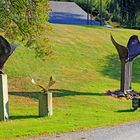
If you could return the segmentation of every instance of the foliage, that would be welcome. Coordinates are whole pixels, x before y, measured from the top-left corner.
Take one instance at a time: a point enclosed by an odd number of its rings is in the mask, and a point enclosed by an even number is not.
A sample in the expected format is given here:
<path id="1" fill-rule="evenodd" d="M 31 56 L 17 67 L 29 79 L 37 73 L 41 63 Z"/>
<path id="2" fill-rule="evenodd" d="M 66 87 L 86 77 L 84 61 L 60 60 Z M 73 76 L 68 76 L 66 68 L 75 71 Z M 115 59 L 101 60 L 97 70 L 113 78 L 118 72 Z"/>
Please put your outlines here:
<path id="1" fill-rule="evenodd" d="M 37 42 L 40 42 L 40 37 L 41 33 L 45 30 L 47 30 L 47 21 L 48 17 L 47 13 L 48 9 L 47 1 L 45 0 L 0 0 L 0 29 L 4 34 L 6 36 L 13 40 L 17 40 L 21 42 L 23 42 L 28 46 L 32 46 L 33 43 L 35 47 L 39 52 L 40 48 L 44 45 L 42 45 Z M 45 38 L 44 41 L 47 45 L 48 39 L 48 38 Z"/>
<path id="2" fill-rule="evenodd" d="M 130 26 L 130 27 L 133 26 L 138 26 L 140 25 L 139 23 L 139 19 L 140 5 L 140 1 L 138 0 L 111 0 L 109 4 L 108 2 L 108 10 L 110 14 L 111 12 L 111 19 L 112 21 L 116 21 L 121 23 L 121 25 Z"/>
<path id="3" fill-rule="evenodd" d="M 103 18 L 105 21 L 111 19 L 113 21 L 122 23 L 121 24 L 121 25 L 130 26 L 140 26 L 140 14 L 139 16 L 140 8 L 140 1 L 138 0 L 102 0 Z M 97 19 L 101 20 L 100 19 L 100 14 L 99 16 L 100 10 L 100 0 L 91 0 L 93 1 L 92 8 L 92 12 L 94 16 L 97 16 Z M 86 12 L 87 9 L 87 0 L 75 0 L 75 2 L 79 4 Z"/>
<path id="4" fill-rule="evenodd" d="M 131 23 L 135 20 L 130 20 L 130 19 L 130 14 L 132 18 L 132 12 L 133 14 L 135 13 L 131 10 L 134 9 L 135 6 L 133 5 L 134 3 L 134 1 L 132 0 L 133 1 L 129 0 L 113 0 L 109 1 L 109 2 L 106 8 L 111 15 L 110 17 L 113 22 L 115 21 L 116 22 L 120 22 L 122 24 L 133 24 Z M 130 21 L 129 22 L 129 23 L 128 22 L 127 17 Z M 133 16 L 135 17 L 134 14 Z"/>

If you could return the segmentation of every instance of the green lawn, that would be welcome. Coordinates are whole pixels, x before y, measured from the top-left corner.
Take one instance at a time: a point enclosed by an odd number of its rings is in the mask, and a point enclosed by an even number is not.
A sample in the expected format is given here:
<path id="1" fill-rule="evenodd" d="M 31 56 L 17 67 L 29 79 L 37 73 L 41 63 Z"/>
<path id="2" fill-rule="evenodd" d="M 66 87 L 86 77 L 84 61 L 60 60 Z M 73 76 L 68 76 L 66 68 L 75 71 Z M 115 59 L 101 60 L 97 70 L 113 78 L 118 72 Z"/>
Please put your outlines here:
<path id="1" fill-rule="evenodd" d="M 52 45 L 53 55 L 45 61 L 35 57 L 35 52 L 29 48 L 19 47 L 17 49 L 5 65 L 5 71 L 8 75 L 9 83 L 9 88 L 10 96 L 9 94 L 10 117 L 11 119 L 6 122 L 0 122 L 0 139 L 15 139 L 15 137 L 30 136 L 44 134 L 49 134 L 57 132 L 63 132 L 80 130 L 123 123 L 129 121 L 140 120 L 140 111 L 135 112 L 131 111 L 131 101 L 104 96 L 104 94 L 108 89 L 114 90 L 119 88 L 120 62 L 119 62 L 117 53 L 110 40 L 110 33 L 121 43 L 125 45 L 130 36 L 134 34 L 139 35 L 139 31 L 123 29 L 113 29 L 97 27 L 92 27 L 68 25 L 52 25 L 52 31 L 48 34 Z M 38 118 L 38 96 L 37 92 L 40 91 L 30 83 L 32 77 L 40 83 L 44 85 L 47 83 L 48 79 L 52 74 L 58 83 L 53 87 L 55 90 L 53 101 L 54 108 L 52 117 Z M 132 68 L 136 69 L 133 72 L 133 88 L 140 91 L 140 70 L 140 58 L 136 59 Z"/>

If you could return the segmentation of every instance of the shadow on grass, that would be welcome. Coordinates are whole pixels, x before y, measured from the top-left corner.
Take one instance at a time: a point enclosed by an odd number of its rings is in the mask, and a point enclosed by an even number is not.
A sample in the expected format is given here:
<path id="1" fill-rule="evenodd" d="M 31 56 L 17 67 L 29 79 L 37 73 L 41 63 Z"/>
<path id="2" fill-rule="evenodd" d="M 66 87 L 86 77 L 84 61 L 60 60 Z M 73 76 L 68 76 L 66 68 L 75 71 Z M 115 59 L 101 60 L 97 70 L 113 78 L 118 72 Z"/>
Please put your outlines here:
<path id="1" fill-rule="evenodd" d="M 53 11 L 49 13 L 50 19 L 49 17 L 49 22 L 52 23 L 62 24 L 73 25 L 78 25 L 82 26 L 83 25 L 87 25 L 87 19 L 85 14 L 77 13 L 78 14 L 73 13 L 69 13 L 68 11 L 63 12 Z M 96 26 L 98 25 L 99 27 L 100 23 L 100 22 L 93 20 L 89 23 L 92 25 L 96 25 Z"/>
<path id="2" fill-rule="evenodd" d="M 105 95 L 101 93 L 97 93 L 85 92 L 81 92 L 68 90 L 62 89 L 56 89 L 52 90 L 53 92 L 53 97 L 57 97 L 70 96 L 77 96 L 75 95 L 84 96 L 103 96 Z"/>
<path id="3" fill-rule="evenodd" d="M 83 92 L 73 91 L 62 89 L 55 89 L 51 90 L 53 94 L 54 99 L 56 97 L 71 96 L 77 96 L 75 95 L 84 96 L 103 96 L 105 95 L 101 93 L 97 93 Z M 41 92 L 9 92 L 9 95 L 14 96 L 18 96 L 30 98 L 35 99 L 39 99 L 39 94 L 40 96 Z M 24 116 L 19 115 L 17 116 L 17 115 L 10 116 L 10 119 L 13 120 L 26 119 L 39 118 L 39 116 L 35 115 L 26 115 L 28 116 L 22 115 Z"/>
<path id="4" fill-rule="evenodd" d="M 62 89 L 52 89 L 50 90 L 53 94 L 53 97 L 57 97 L 70 96 L 77 96 L 75 95 L 84 96 L 103 96 L 105 95 L 101 93 L 97 93 L 83 92 L 74 91 Z M 40 96 L 41 92 L 9 92 L 9 95 L 16 96 L 21 96 L 30 98 L 35 99 L 39 99 L 39 94 Z"/>
<path id="5" fill-rule="evenodd" d="M 34 99 L 39 99 L 39 94 L 42 92 L 16 92 L 12 91 L 14 92 L 9 92 L 9 95 L 15 96 L 19 96 L 26 97 Z"/>
<path id="6" fill-rule="evenodd" d="M 128 109 L 124 110 L 120 110 L 114 112 L 124 113 L 135 112 L 135 110 L 133 109 Z"/>
<path id="7" fill-rule="evenodd" d="M 100 71 L 103 75 L 108 76 L 108 77 L 113 79 L 120 80 L 121 69 L 121 65 L 119 64 L 121 64 L 119 58 L 117 54 L 112 54 L 114 55 L 108 55 L 110 56 L 106 57 L 106 64 L 102 70 Z M 140 75 L 140 57 L 137 57 L 139 58 L 135 58 L 137 59 L 133 61 L 133 70 L 132 81 L 136 83 L 140 83 L 140 77 L 139 79 Z"/>
<path id="8" fill-rule="evenodd" d="M 12 120 L 23 119 L 29 119 L 36 118 L 34 119 L 39 118 L 41 118 L 39 116 L 35 115 L 31 115 L 23 116 L 20 115 L 16 116 L 10 116 L 11 121 Z"/>

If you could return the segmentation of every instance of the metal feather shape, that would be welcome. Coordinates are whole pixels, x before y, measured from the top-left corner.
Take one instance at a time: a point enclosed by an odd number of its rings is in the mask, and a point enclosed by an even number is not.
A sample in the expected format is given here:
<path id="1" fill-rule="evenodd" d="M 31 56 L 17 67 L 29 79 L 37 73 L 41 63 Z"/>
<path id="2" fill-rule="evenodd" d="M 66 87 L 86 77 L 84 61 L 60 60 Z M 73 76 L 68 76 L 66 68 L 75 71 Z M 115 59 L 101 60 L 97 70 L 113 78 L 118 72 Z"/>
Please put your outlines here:
<path id="1" fill-rule="evenodd" d="M 116 48 L 118 52 L 119 56 L 121 60 L 125 60 L 128 59 L 128 49 L 125 47 L 116 42 L 112 35 L 111 36 L 111 40 L 114 45 Z"/>
<path id="2" fill-rule="evenodd" d="M 132 35 L 129 40 L 127 45 L 128 51 L 128 57 L 129 61 L 131 61 L 137 56 L 140 54 L 140 42 L 137 35 Z"/>
<path id="3" fill-rule="evenodd" d="M 9 43 L 4 37 L 0 36 L 0 73 L 3 73 L 2 70 L 5 63 L 8 59 L 9 57 L 13 52 L 15 50 L 16 46 L 13 46 L 9 44 Z"/>

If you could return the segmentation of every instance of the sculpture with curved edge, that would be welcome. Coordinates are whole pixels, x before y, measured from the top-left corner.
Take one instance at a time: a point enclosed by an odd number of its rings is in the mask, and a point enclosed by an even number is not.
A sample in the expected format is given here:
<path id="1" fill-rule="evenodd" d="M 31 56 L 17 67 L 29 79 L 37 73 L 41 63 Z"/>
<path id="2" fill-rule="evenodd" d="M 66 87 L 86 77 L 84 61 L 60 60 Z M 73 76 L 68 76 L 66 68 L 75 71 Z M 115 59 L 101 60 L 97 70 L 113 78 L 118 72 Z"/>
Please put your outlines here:
<path id="1" fill-rule="evenodd" d="M 125 60 L 127 63 L 127 61 L 131 61 L 139 55 L 140 55 L 140 42 L 137 35 L 132 35 L 129 40 L 127 46 L 128 47 L 123 47 L 125 46 L 121 45 L 115 41 L 115 40 L 111 34 L 111 40 L 114 45 L 116 48 L 118 52 L 119 56 L 121 60 Z"/>
<path id="2" fill-rule="evenodd" d="M 10 45 L 8 41 L 2 36 L 0 36 L 0 74 L 1 74 L 4 72 L 2 71 L 5 63 L 8 59 L 11 54 L 12 54 L 16 47 L 17 46 Z"/>
<path id="3" fill-rule="evenodd" d="M 128 51 L 128 57 L 129 61 L 131 61 L 135 58 L 140 54 L 140 42 L 137 35 L 132 35 L 134 36 L 131 36 L 129 40 L 127 45 Z"/>
<path id="4" fill-rule="evenodd" d="M 128 49 L 125 47 L 121 45 L 116 42 L 112 35 L 111 36 L 111 40 L 114 45 L 116 48 L 118 52 L 119 56 L 121 60 L 126 60 L 128 57 Z"/>
<path id="5" fill-rule="evenodd" d="M 136 58 L 140 53 L 140 42 L 137 35 L 132 35 L 129 40 L 127 46 L 125 47 L 116 42 L 112 35 L 111 36 L 111 40 L 113 44 L 117 50 L 117 51 L 119 55 L 120 61 L 121 59 L 121 75 L 120 90 L 124 92 L 132 90 L 131 88 L 132 74 L 132 63 L 135 57 Z"/>

